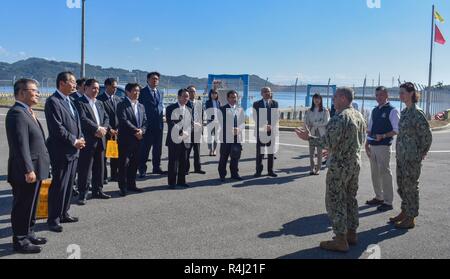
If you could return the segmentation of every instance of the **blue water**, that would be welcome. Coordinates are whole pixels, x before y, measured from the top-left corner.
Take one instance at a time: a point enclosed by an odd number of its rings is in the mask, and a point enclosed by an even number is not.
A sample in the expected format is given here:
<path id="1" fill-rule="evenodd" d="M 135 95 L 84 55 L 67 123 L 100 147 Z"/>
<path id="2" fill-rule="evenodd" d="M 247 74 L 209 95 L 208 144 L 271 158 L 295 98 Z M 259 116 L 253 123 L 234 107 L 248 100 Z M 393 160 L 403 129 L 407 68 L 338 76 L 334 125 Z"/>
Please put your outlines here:
<path id="1" fill-rule="evenodd" d="M 295 100 L 295 96 L 294 92 L 274 92 L 274 99 L 278 102 L 281 109 L 294 108 Z M 297 100 L 296 105 L 297 109 L 305 106 L 306 92 L 297 92 Z M 249 103 L 250 105 L 254 102 L 261 99 L 260 91 L 250 91 L 249 94 Z M 378 104 L 375 100 L 365 100 L 364 106 L 366 110 L 370 110 Z M 11 93 L 12 95 L 13 90 L 12 86 L 0 86 L 0 93 Z M 52 93 L 56 90 L 52 87 L 40 87 L 40 91 L 43 93 Z M 397 101 L 390 102 L 397 108 L 401 109 L 401 104 Z M 326 107 L 327 105 L 326 93 L 322 93 L 324 106 Z M 362 107 L 362 100 L 356 100 L 360 110 Z M 165 101 L 168 103 L 175 102 L 174 98 L 169 98 Z M 168 91 L 171 94 L 176 94 L 177 90 L 176 89 L 172 89 Z M 331 99 L 328 99 L 328 107 L 330 107 L 332 102 Z"/>

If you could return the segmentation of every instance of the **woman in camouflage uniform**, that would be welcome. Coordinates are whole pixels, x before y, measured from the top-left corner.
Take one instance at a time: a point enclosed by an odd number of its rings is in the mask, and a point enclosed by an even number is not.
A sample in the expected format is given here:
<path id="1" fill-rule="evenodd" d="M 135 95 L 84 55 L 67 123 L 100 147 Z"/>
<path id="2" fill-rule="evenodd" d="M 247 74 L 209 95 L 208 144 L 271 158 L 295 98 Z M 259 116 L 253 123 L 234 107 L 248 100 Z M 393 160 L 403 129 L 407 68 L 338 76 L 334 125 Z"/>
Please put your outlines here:
<path id="1" fill-rule="evenodd" d="M 400 86 L 400 100 L 405 103 L 407 107 L 401 112 L 401 116 L 399 124 L 399 132 L 396 149 L 397 155 L 397 176 L 398 192 L 402 200 L 401 209 L 401 213 L 395 217 L 390 219 L 390 222 L 395 224 L 396 227 L 402 229 L 411 229 L 415 227 L 415 219 L 419 214 L 419 179 L 423 162 L 431 146 L 432 140 L 432 133 L 428 122 L 423 111 L 417 106 L 420 96 L 413 84 L 408 82 Z"/>

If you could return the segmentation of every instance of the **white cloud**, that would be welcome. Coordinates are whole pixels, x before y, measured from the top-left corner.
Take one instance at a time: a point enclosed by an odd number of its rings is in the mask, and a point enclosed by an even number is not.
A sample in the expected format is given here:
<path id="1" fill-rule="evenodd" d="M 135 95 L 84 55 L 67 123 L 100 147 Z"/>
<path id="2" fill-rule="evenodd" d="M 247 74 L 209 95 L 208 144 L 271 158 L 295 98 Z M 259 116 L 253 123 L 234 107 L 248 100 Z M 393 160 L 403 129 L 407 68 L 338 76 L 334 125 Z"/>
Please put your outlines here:
<path id="1" fill-rule="evenodd" d="M 0 47 L 0 55 L 1 57 L 5 57 L 9 56 L 9 54 L 7 50 L 1 46 Z"/>
<path id="2" fill-rule="evenodd" d="M 133 43 L 141 43 L 142 41 L 142 40 L 138 35 L 136 38 L 135 36 L 132 40 Z"/>

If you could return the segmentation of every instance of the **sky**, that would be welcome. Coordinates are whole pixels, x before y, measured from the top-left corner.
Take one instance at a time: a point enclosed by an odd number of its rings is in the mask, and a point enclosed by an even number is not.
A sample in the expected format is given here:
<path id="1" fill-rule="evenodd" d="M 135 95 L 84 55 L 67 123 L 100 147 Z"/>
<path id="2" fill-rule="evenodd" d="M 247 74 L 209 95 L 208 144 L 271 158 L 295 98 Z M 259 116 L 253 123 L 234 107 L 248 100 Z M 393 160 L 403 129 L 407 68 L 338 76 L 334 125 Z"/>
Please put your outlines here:
<path id="1" fill-rule="evenodd" d="M 440 81 L 450 84 L 450 0 L 380 0 L 381 8 L 369 8 L 366 0 L 168 0 L 161 1 L 147 0 L 86 0 L 86 60 L 88 64 L 128 69 L 157 70 L 166 75 L 186 75 L 205 78 L 208 74 L 256 74 L 277 84 L 293 84 L 298 76 L 300 83 L 327 83 L 329 78 L 337 85 L 362 85 L 365 74 L 369 83 L 378 83 L 379 72 L 383 84 L 390 86 L 393 78 L 427 84 L 431 33 L 431 7 L 434 2 L 438 11 L 447 21 L 438 25 L 448 41 L 446 45 L 435 45 L 433 83 Z M 37 57 L 60 61 L 80 62 L 81 9 L 69 8 L 65 0 L 0 0 L 0 61 L 10 63 L 30 57 Z"/>

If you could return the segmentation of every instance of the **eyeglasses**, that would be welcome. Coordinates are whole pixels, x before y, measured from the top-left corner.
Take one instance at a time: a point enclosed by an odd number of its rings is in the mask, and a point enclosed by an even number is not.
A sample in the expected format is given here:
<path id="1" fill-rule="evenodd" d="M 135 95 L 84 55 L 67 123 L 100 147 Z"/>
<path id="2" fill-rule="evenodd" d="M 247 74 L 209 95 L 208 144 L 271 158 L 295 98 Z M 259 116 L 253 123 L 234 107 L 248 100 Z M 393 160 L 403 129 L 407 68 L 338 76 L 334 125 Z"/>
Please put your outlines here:
<path id="1" fill-rule="evenodd" d="M 31 91 L 35 93 L 40 94 L 40 91 L 38 89 L 34 89 L 26 88 L 22 90 L 27 91 Z"/>

